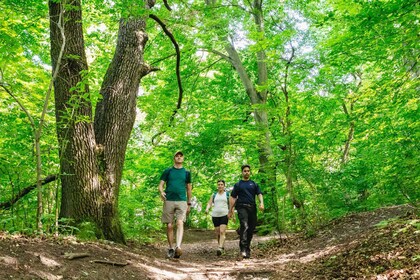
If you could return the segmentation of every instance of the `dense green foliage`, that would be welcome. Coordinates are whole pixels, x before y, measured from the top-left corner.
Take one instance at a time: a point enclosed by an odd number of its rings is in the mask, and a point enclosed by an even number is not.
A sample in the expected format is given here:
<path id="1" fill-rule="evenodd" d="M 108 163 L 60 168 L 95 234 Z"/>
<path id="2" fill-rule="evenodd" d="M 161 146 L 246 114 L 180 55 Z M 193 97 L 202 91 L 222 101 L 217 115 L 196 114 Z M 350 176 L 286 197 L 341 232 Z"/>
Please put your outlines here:
<path id="1" fill-rule="evenodd" d="M 218 0 L 211 8 L 202 1 L 175 1 L 167 1 L 174 10 L 168 11 L 160 0 L 151 12 L 159 17 L 173 34 L 180 46 L 183 95 L 181 107 L 172 118 L 178 99 L 179 92 L 175 72 L 175 52 L 171 42 L 156 22 L 149 18 L 147 29 L 150 38 L 145 53 L 145 61 L 161 70 L 142 79 L 138 100 L 138 117 L 127 152 L 124 173 L 120 193 L 120 212 L 126 237 L 146 241 L 161 230 L 160 218 L 161 204 L 157 190 L 161 172 L 172 164 L 173 151 L 182 150 L 186 156 L 185 166 L 193 173 L 194 208 L 188 222 L 191 227 L 210 227 L 210 220 L 203 210 L 219 179 L 224 179 L 230 187 L 240 178 L 240 165 L 248 162 L 252 167 L 253 179 L 258 182 L 262 179 L 258 171 L 258 134 L 252 114 L 252 107 L 236 71 L 221 57 L 227 39 L 233 41 L 247 70 L 253 74 L 257 64 L 256 52 L 262 49 L 266 52 L 269 78 L 266 86 L 270 95 L 264 108 L 268 113 L 272 148 L 276 165 L 279 214 L 282 230 L 313 230 L 325 221 L 349 212 L 366 210 L 392 204 L 410 203 L 418 206 L 420 195 L 420 175 L 419 62 L 418 34 L 419 28 L 419 4 L 413 0 L 371 1 L 263 1 L 264 34 L 255 30 L 249 1 L 233 0 Z M 47 2 L 7 0 L 0 3 L 0 152 L 0 202 L 8 201 L 22 189 L 35 183 L 33 136 L 27 117 L 5 88 L 12 92 L 24 105 L 36 121 L 40 114 L 51 75 L 48 41 Z M 115 5 L 89 0 L 84 3 L 84 15 L 91 91 L 96 102 L 101 82 L 115 46 L 118 19 L 130 13 L 141 13 L 142 9 L 127 1 L 115 1 Z M 34 190 L 7 210 L 1 209 L 0 230 L 30 232 L 35 229 L 36 195 Z M 58 173 L 58 158 L 53 109 L 47 117 L 41 140 L 43 176 Z M 44 187 L 46 231 L 52 233 L 59 189 L 59 181 Z M 304 204 L 298 209 L 292 204 L 290 191 L 285 187 L 286 168 L 293 170 L 294 193 Z M 285 131 L 286 113 L 292 125 Z M 291 161 L 284 161 L 289 151 Z"/>

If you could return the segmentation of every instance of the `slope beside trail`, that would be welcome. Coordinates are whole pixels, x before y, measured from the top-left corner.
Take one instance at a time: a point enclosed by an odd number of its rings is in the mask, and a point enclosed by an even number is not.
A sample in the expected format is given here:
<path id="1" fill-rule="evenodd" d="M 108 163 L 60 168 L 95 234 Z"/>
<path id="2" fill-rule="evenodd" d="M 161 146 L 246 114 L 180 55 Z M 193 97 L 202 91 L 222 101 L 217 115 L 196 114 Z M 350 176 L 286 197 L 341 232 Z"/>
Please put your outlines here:
<path id="1" fill-rule="evenodd" d="M 293 279 L 420 279 L 420 219 L 413 214 L 413 209 L 408 206 L 397 206 L 379 209 L 375 211 L 354 214 L 332 222 L 311 239 L 295 235 L 286 236 L 254 237 L 252 255 L 251 259 L 241 260 L 238 256 L 238 237 L 235 231 L 228 231 L 225 247 L 227 253 L 220 257 L 216 256 L 216 243 L 213 231 L 205 230 L 186 230 L 184 238 L 183 254 L 179 260 L 165 258 L 166 244 L 149 246 L 132 244 L 125 246 L 110 243 L 82 242 L 73 239 L 31 238 L 20 236 L 0 234 L 0 279 L 153 279 L 157 280 L 170 279 Z M 87 257 L 72 259 L 66 259 L 69 253 L 83 253 Z M 393 222 L 389 221 L 398 218 Z"/>

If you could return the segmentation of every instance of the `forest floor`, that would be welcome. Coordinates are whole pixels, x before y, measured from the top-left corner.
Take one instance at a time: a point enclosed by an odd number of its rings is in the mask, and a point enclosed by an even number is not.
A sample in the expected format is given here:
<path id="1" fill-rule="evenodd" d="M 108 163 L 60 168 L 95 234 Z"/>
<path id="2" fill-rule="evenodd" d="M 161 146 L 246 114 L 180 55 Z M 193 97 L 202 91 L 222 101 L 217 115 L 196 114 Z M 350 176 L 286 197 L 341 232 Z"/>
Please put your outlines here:
<path id="1" fill-rule="evenodd" d="M 307 238 L 297 235 L 262 237 L 254 236 L 251 259 L 240 260 L 238 252 L 238 237 L 235 231 L 228 231 L 224 255 L 217 257 L 214 232 L 209 230 L 186 230 L 183 248 L 183 254 L 180 259 L 166 259 L 166 245 L 139 245 L 131 243 L 126 246 L 101 242 L 83 242 L 70 238 L 61 239 L 51 238 L 31 238 L 0 233 L 0 279 L 131 279 L 260 279 L 420 279 L 420 219 L 412 213 L 413 209 L 408 206 L 398 206 L 379 209 L 375 211 L 353 214 L 332 222 L 317 233 L 315 237 Z M 83 258 L 67 259 L 76 253 L 88 255 Z"/>

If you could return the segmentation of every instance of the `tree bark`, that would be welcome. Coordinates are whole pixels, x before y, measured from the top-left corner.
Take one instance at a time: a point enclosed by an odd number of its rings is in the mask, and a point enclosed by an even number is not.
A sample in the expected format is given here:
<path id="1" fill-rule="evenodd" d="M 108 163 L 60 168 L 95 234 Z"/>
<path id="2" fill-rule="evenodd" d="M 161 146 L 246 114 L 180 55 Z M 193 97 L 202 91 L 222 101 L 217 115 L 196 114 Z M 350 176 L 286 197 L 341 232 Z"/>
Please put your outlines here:
<path id="1" fill-rule="evenodd" d="M 60 159 L 62 194 L 60 217 L 71 218 L 77 223 L 85 221 L 93 222 L 99 230 L 98 236 L 121 243 L 125 242 L 118 215 L 118 195 L 127 144 L 135 120 L 136 96 L 141 78 L 151 70 L 143 63 L 143 52 L 147 39 L 145 19 L 141 18 L 120 21 L 117 45 L 113 59 L 104 78 L 100 93 L 103 97 L 97 105 L 94 123 L 92 115 L 92 106 L 90 101 L 89 88 L 84 76 L 88 69 L 85 51 L 82 23 L 81 0 L 71 0 L 66 4 L 49 1 L 51 44 L 51 57 L 54 71 L 57 65 L 58 52 L 63 43 L 60 27 L 64 29 L 65 45 L 63 60 L 59 66 L 57 79 L 54 80 L 57 133 L 60 149 Z M 65 22 L 58 22 L 60 11 L 64 14 Z M 154 3 L 149 1 L 147 8 Z"/>
<path id="2" fill-rule="evenodd" d="M 342 166 L 346 164 L 348 161 L 350 146 L 354 136 L 354 129 L 355 125 L 354 121 L 350 121 L 350 126 L 347 138 L 345 144 L 343 153 L 341 163 Z"/>
<path id="3" fill-rule="evenodd" d="M 104 229 L 105 238 L 113 240 L 119 235 L 121 230 L 114 225 L 119 224 L 118 217 L 118 195 L 127 144 L 132 130 L 136 115 L 136 99 L 140 81 L 142 77 L 148 74 L 148 69 L 143 66 L 143 51 L 148 38 L 145 29 L 146 25 L 144 19 L 120 20 L 119 35 L 115 55 L 108 69 L 101 88 L 101 94 L 103 98 L 97 105 L 94 124 L 97 147 L 97 159 L 101 181 L 100 190 L 104 195 L 102 199 L 101 208 L 100 226 Z"/>

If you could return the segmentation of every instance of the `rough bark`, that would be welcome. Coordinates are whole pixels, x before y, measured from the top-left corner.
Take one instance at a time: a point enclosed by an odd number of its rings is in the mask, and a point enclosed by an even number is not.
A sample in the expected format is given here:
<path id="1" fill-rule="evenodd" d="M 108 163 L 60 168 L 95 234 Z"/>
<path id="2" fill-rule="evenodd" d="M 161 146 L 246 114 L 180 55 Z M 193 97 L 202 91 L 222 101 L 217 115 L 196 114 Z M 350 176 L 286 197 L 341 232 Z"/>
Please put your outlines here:
<path id="1" fill-rule="evenodd" d="M 89 88 L 83 76 L 88 69 L 86 58 L 82 25 L 82 9 L 80 0 L 71 0 L 65 5 L 49 1 L 51 44 L 51 57 L 54 71 L 56 67 L 59 49 L 65 43 L 63 60 L 59 67 L 57 78 L 54 82 L 57 129 L 58 140 L 60 145 L 60 158 L 62 193 L 60 217 L 71 218 L 76 222 L 92 221 L 100 231 L 100 237 L 123 243 L 125 242 L 118 215 L 118 195 L 127 144 L 133 125 L 135 117 L 136 96 L 141 78 L 149 72 L 150 68 L 143 64 L 143 50 L 147 40 L 144 18 L 121 20 L 116 50 L 101 87 L 102 100 L 98 103 L 94 123 L 92 117 L 92 107 L 89 94 Z M 64 13 L 65 23 L 58 22 L 60 12 Z M 60 24 L 64 31 L 65 41 L 60 33 Z M 149 7 L 155 2 L 148 1 Z"/>
<path id="2" fill-rule="evenodd" d="M 105 195 L 102 197 L 100 225 L 104 230 L 105 238 L 114 240 L 114 236 L 118 236 L 121 230 L 115 225 L 119 225 L 118 216 L 118 195 L 127 144 L 134 124 L 136 113 L 136 100 L 140 79 L 148 73 L 148 69 L 143 66 L 143 51 L 148 38 L 145 30 L 145 21 L 142 19 L 134 20 L 120 20 L 119 35 L 115 55 L 107 72 L 101 90 L 102 100 L 98 103 L 95 116 L 95 128 L 97 148 L 96 158 L 98 162 L 99 172 L 101 180 L 100 191 Z"/>

